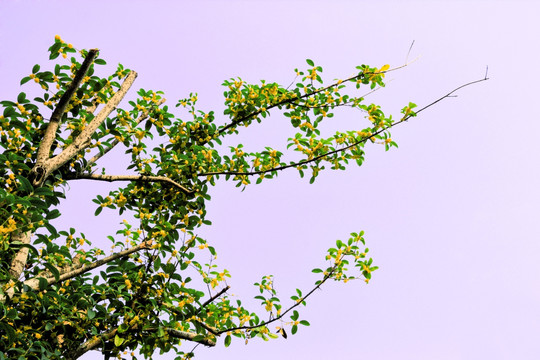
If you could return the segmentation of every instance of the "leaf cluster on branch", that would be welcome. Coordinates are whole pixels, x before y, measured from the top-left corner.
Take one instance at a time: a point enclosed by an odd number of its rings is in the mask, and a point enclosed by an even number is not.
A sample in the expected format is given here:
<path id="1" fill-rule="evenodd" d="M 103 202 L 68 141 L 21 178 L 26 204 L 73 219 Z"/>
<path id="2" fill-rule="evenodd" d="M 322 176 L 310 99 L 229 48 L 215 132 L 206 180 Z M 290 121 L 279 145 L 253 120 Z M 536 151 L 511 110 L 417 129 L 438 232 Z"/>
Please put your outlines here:
<path id="1" fill-rule="evenodd" d="M 99 350 L 108 358 L 136 352 L 149 359 L 157 351 L 176 351 L 179 359 L 192 357 L 194 352 L 181 344 L 213 346 L 220 337 L 228 347 L 234 337 L 243 339 L 284 337 L 310 322 L 301 319 L 298 309 L 326 281 L 370 280 L 375 267 L 364 242 L 363 232 L 352 233 L 347 241 L 338 240 L 326 255 L 326 266 L 312 270 L 321 278 L 306 292 L 299 290 L 283 303 L 270 276 L 264 276 L 256 285 L 261 308 L 253 312 L 227 293 L 229 272 L 215 265 L 216 250 L 195 232 L 198 227 L 212 224 L 207 220 L 205 203 L 210 200 L 209 189 L 221 177 L 241 187 L 275 177 L 284 169 L 296 169 L 302 177 L 308 173 L 311 184 L 324 169 L 344 170 L 349 163 L 363 165 L 366 143 L 380 144 L 387 149 L 397 146 L 389 130 L 454 92 L 415 112 L 415 103 L 406 105 L 397 119 L 385 115 L 379 105 L 367 103 L 358 91 L 383 87 L 385 74 L 393 69 L 386 65 L 380 67 L 358 66 L 355 75 L 324 86 L 321 67 L 308 60 L 306 70 L 296 70 L 297 80 L 287 88 L 275 83 L 248 84 L 238 78 L 224 81 L 225 110 L 222 117 L 199 109 L 194 92 L 176 104 L 182 112 L 174 114 L 159 91 L 139 89 L 135 101 L 122 102 L 138 75 L 120 64 L 110 76 L 99 77 L 94 67 L 106 65 L 96 49 L 78 51 L 57 36 L 50 50 L 50 60 L 60 59 L 49 72 L 36 65 L 20 83 L 36 83 L 44 93 L 30 101 L 22 91 L 15 101 L 2 101 L 0 120 L 0 326 L 0 359 L 75 359 L 91 350 Z M 133 216 L 130 221 L 124 220 L 115 235 L 107 237 L 112 247 L 109 255 L 72 227 L 58 230 L 53 220 L 62 216 L 56 207 L 64 197 L 63 187 L 75 180 L 119 182 L 122 186 L 94 199 L 97 217 L 106 207 Z M 245 152 L 241 143 L 224 151 L 221 140 L 267 118 L 274 111 L 279 111 L 290 123 L 294 132 L 285 150 L 263 147 L 257 152 Z M 324 138 L 318 127 L 340 106 L 361 110 L 366 119 L 364 128 L 341 131 Z M 118 146 L 127 154 L 125 172 L 112 174 L 99 167 L 100 160 Z"/>

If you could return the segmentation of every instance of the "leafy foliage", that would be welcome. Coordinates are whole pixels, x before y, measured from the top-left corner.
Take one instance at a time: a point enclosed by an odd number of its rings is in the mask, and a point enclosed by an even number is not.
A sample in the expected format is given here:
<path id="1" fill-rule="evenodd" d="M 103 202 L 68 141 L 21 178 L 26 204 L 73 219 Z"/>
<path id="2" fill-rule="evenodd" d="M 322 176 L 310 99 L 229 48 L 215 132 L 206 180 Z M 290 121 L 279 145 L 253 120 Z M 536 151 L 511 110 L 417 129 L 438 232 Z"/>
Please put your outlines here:
<path id="1" fill-rule="evenodd" d="M 365 155 L 363 148 L 367 142 L 381 144 L 387 149 L 398 146 L 391 137 L 389 128 L 415 115 L 413 103 L 406 105 L 398 121 L 384 114 L 381 108 L 354 94 L 359 90 L 383 87 L 388 65 L 377 68 L 361 64 L 354 76 L 324 86 L 322 77 L 323 69 L 308 58 L 306 70 L 297 70 L 294 86 L 287 88 L 275 83 L 248 84 L 239 78 L 224 81 L 225 121 L 217 121 L 214 111 L 205 112 L 197 107 L 197 93 L 177 102 L 178 114 L 167 106 L 161 92 L 141 89 L 125 107 L 108 106 L 127 91 L 136 73 L 119 65 L 109 77 L 98 77 L 93 68 L 107 64 L 97 54 L 97 50 L 76 50 L 57 36 L 50 50 L 50 59 L 58 61 L 51 71 L 42 71 L 40 65 L 34 65 L 31 74 L 21 80 L 21 84 L 36 83 L 44 93 L 30 101 L 22 91 L 15 101 L 2 101 L 3 112 L 0 118 L 0 281 L 0 358 L 37 359 L 74 359 L 91 350 L 98 349 L 108 358 L 136 350 L 149 359 L 157 349 L 162 352 L 174 351 L 182 358 L 190 358 L 194 354 L 179 345 L 188 342 L 213 346 L 221 335 L 227 347 L 235 337 L 247 340 L 258 336 L 265 340 L 296 333 L 300 325 L 308 326 L 309 322 L 301 319 L 298 309 L 314 291 L 330 279 L 345 282 L 355 279 L 369 280 L 376 267 L 368 256 L 362 232 L 352 234 L 346 242 L 338 240 L 326 255 L 327 266 L 312 270 L 321 277 L 308 292 L 297 291 L 286 304 L 282 302 L 270 276 L 264 276 L 256 283 L 261 309 L 253 312 L 227 295 L 229 272 L 203 259 L 216 257 L 216 250 L 194 232 L 199 226 L 211 225 L 206 212 L 209 188 L 221 177 L 243 187 L 277 177 L 281 170 L 296 169 L 303 178 L 307 174 L 311 184 L 324 169 L 343 170 L 351 163 L 362 165 Z M 113 251 L 108 255 L 73 228 L 59 230 L 50 222 L 61 215 L 56 207 L 64 197 L 63 189 L 71 180 L 124 181 L 124 186 L 95 198 L 97 216 L 106 208 L 133 215 L 132 221 L 124 221 L 115 236 L 109 236 Z M 223 150 L 222 139 L 264 119 L 278 109 L 287 118 L 296 133 L 289 139 L 286 151 L 265 147 L 255 152 L 244 152 L 242 144 Z M 345 106 L 362 111 L 367 119 L 365 129 L 337 132 L 329 137 L 322 137 L 318 125 L 333 116 L 336 108 Z M 125 174 L 108 174 L 98 167 L 99 160 L 116 146 L 123 146 L 129 158 Z M 271 331 L 271 324 L 278 326 L 276 332 Z M 297 160 L 286 159 L 296 153 Z"/>

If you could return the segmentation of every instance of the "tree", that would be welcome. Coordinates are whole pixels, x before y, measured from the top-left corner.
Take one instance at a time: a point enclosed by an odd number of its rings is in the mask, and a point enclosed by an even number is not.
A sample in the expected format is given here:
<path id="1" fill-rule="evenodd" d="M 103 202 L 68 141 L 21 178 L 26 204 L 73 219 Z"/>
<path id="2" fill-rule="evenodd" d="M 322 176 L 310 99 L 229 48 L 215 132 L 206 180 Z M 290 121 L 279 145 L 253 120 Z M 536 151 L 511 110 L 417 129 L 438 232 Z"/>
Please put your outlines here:
<path id="1" fill-rule="evenodd" d="M 211 199 L 207 190 L 221 178 L 232 181 L 240 188 L 274 178 L 283 170 L 297 170 L 302 178 L 308 174 L 311 184 L 323 169 L 344 170 L 349 163 L 363 165 L 365 143 L 381 144 L 387 150 L 397 146 L 388 131 L 465 86 L 482 81 L 488 77 L 464 85 L 419 110 L 412 102 L 403 108 L 398 120 L 385 115 L 379 106 L 366 103 L 364 97 L 354 94 L 368 87 L 370 92 L 383 86 L 385 73 L 401 68 L 358 66 L 354 76 L 325 85 L 321 76 L 323 69 L 307 59 L 308 70 L 295 70 L 297 79 L 287 88 L 274 83 L 247 84 L 239 78 L 225 81 L 225 122 L 218 124 L 214 111 L 206 112 L 197 108 L 197 93 L 177 102 L 181 114 L 173 114 L 159 91 L 139 90 L 137 98 L 126 109 L 118 107 L 138 74 L 120 65 L 108 78 L 96 75 L 95 66 L 107 64 L 96 49 L 77 51 L 56 35 L 54 44 L 49 48 L 51 61 L 63 57 L 68 63 L 55 63 L 53 71 L 42 71 L 38 64 L 20 83 L 36 82 L 44 93 L 30 101 L 22 91 L 15 101 L 2 101 L 3 113 L 0 117 L 1 154 L 0 219 L 0 358 L 38 359 L 74 359 L 91 350 L 99 350 L 108 358 L 136 349 L 148 358 L 158 349 L 163 352 L 174 350 L 180 359 L 193 357 L 193 352 L 180 347 L 181 342 L 214 346 L 220 337 L 228 347 L 233 337 L 245 339 L 259 337 L 265 340 L 296 333 L 299 325 L 308 326 L 309 322 L 301 319 L 298 310 L 312 293 L 330 279 L 345 282 L 361 278 L 367 283 L 376 269 L 365 245 L 363 231 L 352 233 L 347 241 L 338 240 L 325 256 L 326 266 L 311 270 L 321 276 L 312 288 L 291 296 L 292 303 L 282 304 L 269 275 L 257 283 L 262 310 L 257 314 L 229 297 L 226 282 L 229 273 L 213 264 L 216 249 L 194 232 L 199 226 L 212 224 L 206 218 L 205 203 Z M 104 196 L 96 195 L 96 217 L 107 207 L 129 215 L 132 220 L 123 222 L 115 237 L 111 236 L 112 253 L 106 254 L 73 228 L 57 229 L 51 221 L 62 215 L 55 207 L 64 197 L 63 186 L 74 180 L 119 182 L 124 185 Z M 298 133 L 288 140 L 288 160 L 283 152 L 267 147 L 256 152 L 245 152 L 241 143 L 224 151 L 221 140 L 279 111 Z M 368 120 L 365 129 L 340 132 L 325 138 L 317 128 L 339 106 L 363 111 Z M 124 174 L 112 174 L 98 168 L 98 162 L 113 148 L 123 146 L 129 159 Z M 270 330 L 269 324 L 278 325 L 277 332 Z"/>

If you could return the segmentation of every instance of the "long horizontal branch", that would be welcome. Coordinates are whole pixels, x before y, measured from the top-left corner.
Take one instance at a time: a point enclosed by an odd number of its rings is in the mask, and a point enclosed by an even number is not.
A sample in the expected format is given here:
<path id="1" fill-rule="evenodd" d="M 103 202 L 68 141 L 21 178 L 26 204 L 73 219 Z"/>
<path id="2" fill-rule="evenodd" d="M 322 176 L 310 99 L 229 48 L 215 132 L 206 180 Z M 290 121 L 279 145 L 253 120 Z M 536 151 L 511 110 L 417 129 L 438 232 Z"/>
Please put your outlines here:
<path id="1" fill-rule="evenodd" d="M 48 285 L 50 285 L 70 279 L 92 270 L 96 268 L 120 258 L 141 250 L 150 248 L 152 243 L 151 241 L 146 241 L 131 248 L 118 252 L 89 264 L 81 266 L 74 265 L 76 266 L 69 267 L 62 272 L 57 280 L 53 275 L 46 278 Z M 25 281 L 24 284 L 34 290 L 39 290 L 39 278 L 37 277 Z"/>
<path id="2" fill-rule="evenodd" d="M 247 176 L 258 175 L 276 171 L 284 170 L 288 168 L 300 166 L 315 162 L 328 156 L 345 151 L 367 141 L 384 132 L 410 119 L 415 115 L 411 114 L 406 116 L 405 116 L 400 120 L 389 125 L 376 132 L 357 141 L 345 147 L 334 150 L 317 156 L 311 159 L 301 161 L 269 169 L 248 172 L 230 171 L 223 171 L 207 172 L 196 175 L 198 176 L 225 175 L 238 175 Z M 467 83 L 458 87 L 427 105 L 414 112 L 416 114 L 417 114 L 425 110 L 446 98 L 448 98 L 457 91 L 467 86 L 488 80 L 489 78 L 485 77 L 485 78 Z"/>
<path id="3" fill-rule="evenodd" d="M 115 175 L 93 174 L 75 174 L 71 175 L 68 175 L 67 179 L 73 180 L 86 179 L 111 182 L 118 181 L 132 181 L 155 182 L 165 182 L 171 184 L 180 189 L 184 192 L 188 194 L 194 193 L 193 191 L 188 189 L 175 181 L 171 179 L 164 176 L 157 176 L 135 175 Z"/>

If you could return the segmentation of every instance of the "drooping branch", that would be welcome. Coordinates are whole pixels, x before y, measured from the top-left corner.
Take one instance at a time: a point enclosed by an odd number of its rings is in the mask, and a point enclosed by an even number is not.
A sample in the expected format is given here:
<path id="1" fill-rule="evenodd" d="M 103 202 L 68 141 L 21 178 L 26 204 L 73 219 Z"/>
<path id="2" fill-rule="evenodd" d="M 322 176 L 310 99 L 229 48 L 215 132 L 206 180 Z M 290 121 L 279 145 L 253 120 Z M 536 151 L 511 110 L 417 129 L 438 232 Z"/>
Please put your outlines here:
<path id="1" fill-rule="evenodd" d="M 104 149 L 104 151 L 97 154 L 90 159 L 88 163 L 87 168 L 90 169 L 96 162 L 99 159 L 106 154 L 116 146 L 119 142 L 119 140 L 115 138 L 112 142 L 110 146 Z M 148 115 L 150 110 L 149 109 L 145 109 L 141 115 L 135 121 L 136 125 L 140 124 L 143 121 L 148 118 Z M 154 107 L 158 107 L 165 103 L 166 99 L 162 98 Z"/>
<path id="2" fill-rule="evenodd" d="M 74 78 L 69 86 L 60 99 L 55 109 L 52 114 L 50 121 L 37 152 L 37 164 L 43 164 L 49 157 L 50 150 L 56 136 L 56 133 L 64 113 L 72 97 L 84 78 L 88 70 L 96 57 L 99 50 L 97 49 L 90 49 L 80 68 L 76 71 Z"/>
<path id="3" fill-rule="evenodd" d="M 247 176 L 258 175 L 276 171 L 280 171 L 289 168 L 305 165 L 335 154 L 340 153 L 355 147 L 396 126 L 408 120 L 415 115 L 409 114 L 398 121 L 391 124 L 347 146 L 316 156 L 311 159 L 303 160 L 285 165 L 263 170 L 245 172 L 233 171 L 222 171 L 208 172 L 197 174 L 197 176 L 228 175 L 236 175 Z M 452 97 L 452 94 L 463 88 L 489 79 L 486 73 L 486 77 L 478 80 L 467 83 L 456 88 L 427 105 L 414 112 L 416 114 L 417 114 L 425 110 L 439 102 L 447 98 Z"/>
<path id="4" fill-rule="evenodd" d="M 69 267 L 61 271 L 58 281 L 53 275 L 46 278 L 48 285 L 50 285 L 70 279 L 113 261 L 119 258 L 121 258 L 138 251 L 150 248 L 152 243 L 151 241 L 146 241 L 131 248 L 118 252 L 89 264 L 86 264 L 82 266 L 76 265 Z M 34 290 L 39 290 L 39 276 L 25 281 L 24 284 Z"/>
<path id="5" fill-rule="evenodd" d="M 93 174 L 73 174 L 67 176 L 67 179 L 73 180 L 84 179 L 88 179 L 92 180 L 112 182 L 117 181 L 132 181 L 155 182 L 165 182 L 173 185 L 188 194 L 193 193 L 193 190 L 190 190 L 173 180 L 164 176 L 157 176 L 135 175 L 115 175 Z"/>
<path id="6" fill-rule="evenodd" d="M 236 327 L 221 330 L 216 334 L 219 335 L 230 331 L 239 330 L 246 330 L 258 328 L 266 326 L 270 324 L 283 318 L 285 315 L 298 306 L 303 302 L 326 282 L 334 273 L 339 265 L 334 265 L 332 268 L 315 287 L 304 296 L 296 301 L 296 302 L 285 311 L 278 316 L 272 319 L 257 325 L 242 326 Z"/>

